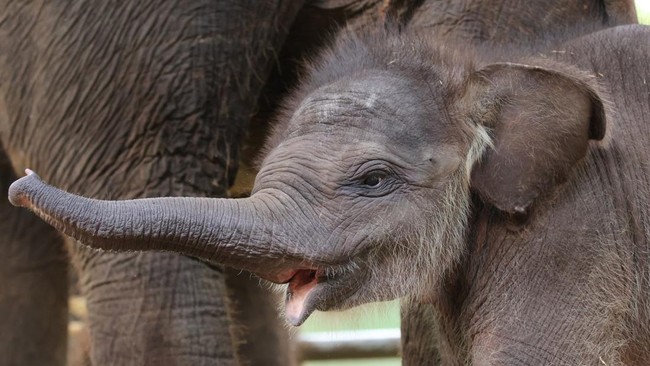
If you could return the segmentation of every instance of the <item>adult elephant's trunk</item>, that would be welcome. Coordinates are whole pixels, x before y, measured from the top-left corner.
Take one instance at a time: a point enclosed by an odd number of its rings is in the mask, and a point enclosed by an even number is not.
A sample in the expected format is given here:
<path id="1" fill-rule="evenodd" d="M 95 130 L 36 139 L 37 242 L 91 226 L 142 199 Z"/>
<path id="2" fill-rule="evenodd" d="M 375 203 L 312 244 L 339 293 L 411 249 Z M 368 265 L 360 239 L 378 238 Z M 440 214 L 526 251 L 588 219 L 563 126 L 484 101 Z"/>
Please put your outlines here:
<path id="1" fill-rule="evenodd" d="M 33 172 L 27 171 L 28 175 L 14 182 L 9 189 L 9 199 L 13 205 L 29 208 L 55 228 L 89 246 L 101 249 L 122 251 L 127 250 L 167 250 L 193 256 L 258 273 L 262 270 L 265 278 L 278 282 L 285 282 L 291 274 L 281 272 L 290 264 L 299 265 L 302 256 L 290 250 L 290 246 L 278 239 L 287 237 L 280 218 L 288 216 L 276 211 L 272 213 L 259 194 L 249 198 L 239 199 L 192 198 L 155 198 L 115 201 L 95 200 L 74 195 L 46 184 Z"/>

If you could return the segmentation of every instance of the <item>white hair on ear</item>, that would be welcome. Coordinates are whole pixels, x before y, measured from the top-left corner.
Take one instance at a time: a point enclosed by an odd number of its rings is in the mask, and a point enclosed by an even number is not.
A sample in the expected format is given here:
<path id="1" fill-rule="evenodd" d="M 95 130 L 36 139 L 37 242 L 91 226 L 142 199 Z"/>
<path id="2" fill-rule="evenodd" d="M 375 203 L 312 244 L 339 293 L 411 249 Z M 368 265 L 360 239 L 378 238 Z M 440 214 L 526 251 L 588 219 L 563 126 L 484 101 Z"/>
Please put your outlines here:
<path id="1" fill-rule="evenodd" d="M 473 168 L 476 163 L 480 161 L 487 148 L 494 148 L 493 142 L 491 138 L 488 130 L 484 125 L 476 124 L 474 128 L 474 138 L 473 138 L 468 151 L 465 163 L 465 169 L 468 180 L 468 182 L 471 178 L 471 173 Z"/>

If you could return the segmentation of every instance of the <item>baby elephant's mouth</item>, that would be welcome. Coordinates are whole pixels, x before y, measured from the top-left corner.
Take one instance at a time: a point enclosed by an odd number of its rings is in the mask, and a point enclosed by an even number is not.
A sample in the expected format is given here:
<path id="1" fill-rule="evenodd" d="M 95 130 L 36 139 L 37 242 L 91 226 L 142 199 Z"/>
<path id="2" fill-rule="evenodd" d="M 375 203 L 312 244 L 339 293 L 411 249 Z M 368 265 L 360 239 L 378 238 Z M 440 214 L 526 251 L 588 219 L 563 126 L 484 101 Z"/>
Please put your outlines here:
<path id="1" fill-rule="evenodd" d="M 273 275 L 267 274 L 261 277 L 279 284 L 287 284 L 285 300 L 285 315 L 289 323 L 295 326 L 299 326 L 316 310 L 327 310 L 339 306 L 337 302 L 347 297 L 358 288 L 351 279 L 350 273 L 338 267 L 318 267 L 293 269 L 282 271 Z"/>
<path id="2" fill-rule="evenodd" d="M 311 313 L 315 309 L 309 309 L 308 306 L 312 304 L 317 299 L 312 299 L 310 295 L 314 292 L 319 282 L 319 272 L 323 274 L 323 271 L 313 270 L 298 270 L 289 281 L 286 292 L 285 307 L 286 316 L 290 323 L 294 325 L 300 325 Z M 326 278 L 321 279 L 326 281 Z"/>
<path id="3" fill-rule="evenodd" d="M 305 268 L 301 269 L 288 269 L 275 274 L 260 274 L 261 277 L 278 284 L 287 284 L 285 303 L 285 313 L 288 320 L 292 325 L 297 326 L 303 323 L 310 314 L 315 310 L 318 300 L 316 296 L 313 296 L 318 285 L 328 281 L 325 269 Z"/>
<path id="4" fill-rule="evenodd" d="M 338 297 L 347 292 L 344 288 L 340 288 L 341 273 L 333 269 L 319 268 L 303 268 L 284 271 L 280 274 L 273 276 L 273 282 L 287 284 L 285 300 L 285 315 L 289 323 L 295 326 L 299 326 L 316 310 L 326 310 L 330 308 L 328 300 L 333 297 Z M 265 276 L 268 280 L 270 276 Z"/>

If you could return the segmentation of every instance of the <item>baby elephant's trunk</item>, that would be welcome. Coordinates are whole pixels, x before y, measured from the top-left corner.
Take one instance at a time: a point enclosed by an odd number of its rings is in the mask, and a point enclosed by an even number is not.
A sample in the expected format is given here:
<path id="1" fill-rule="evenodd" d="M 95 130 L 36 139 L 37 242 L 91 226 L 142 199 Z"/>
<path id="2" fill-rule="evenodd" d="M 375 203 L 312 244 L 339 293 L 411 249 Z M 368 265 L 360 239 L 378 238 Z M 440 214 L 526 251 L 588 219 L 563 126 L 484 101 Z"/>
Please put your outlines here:
<path id="1" fill-rule="evenodd" d="M 9 200 L 14 205 L 28 208 L 57 229 L 85 244 L 94 248 L 119 251 L 150 250 L 172 251 L 216 262 L 257 273 L 264 272 L 266 278 L 278 282 L 286 281 L 284 271 L 291 266 L 289 262 L 298 263 L 302 256 L 291 252 L 288 245 L 277 241 L 273 231 L 282 231 L 282 222 L 272 222 L 283 215 L 268 212 L 267 205 L 261 204 L 261 194 L 243 199 L 187 198 L 158 198 L 112 201 L 89 199 L 71 194 L 46 184 L 35 174 L 27 169 L 28 175 L 14 182 L 9 189 Z"/>

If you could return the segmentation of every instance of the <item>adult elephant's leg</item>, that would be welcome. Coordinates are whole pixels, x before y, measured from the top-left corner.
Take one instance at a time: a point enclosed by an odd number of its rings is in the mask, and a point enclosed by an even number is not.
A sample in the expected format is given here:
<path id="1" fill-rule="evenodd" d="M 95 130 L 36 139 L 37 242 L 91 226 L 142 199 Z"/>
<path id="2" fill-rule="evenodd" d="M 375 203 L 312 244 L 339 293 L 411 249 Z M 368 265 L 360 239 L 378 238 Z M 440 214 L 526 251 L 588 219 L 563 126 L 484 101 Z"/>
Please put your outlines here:
<path id="1" fill-rule="evenodd" d="M 0 132 L 4 145 L 10 144 L 15 165 L 30 165 L 49 181 L 79 194 L 99 198 L 125 198 L 184 195 L 223 196 L 237 169 L 239 143 L 276 52 L 301 2 L 254 1 L 160 0 L 121 2 L 91 0 L 46 2 L 32 9 L 32 3 L 8 2 L 8 20 L 0 25 L 0 36 L 7 36 L 0 46 L 0 80 L 17 80 L 25 84 L 12 88 L 0 85 L 13 124 Z M 73 254 L 81 271 L 81 285 L 88 299 L 92 362 L 99 365 L 170 364 L 182 365 L 235 364 L 226 307 L 223 273 L 194 259 L 163 253 L 97 253 L 77 246 Z M 273 351 L 285 352 L 279 344 Z"/>
<path id="2" fill-rule="evenodd" d="M 250 273 L 232 269 L 226 269 L 226 283 L 230 291 L 230 299 L 232 307 L 232 315 L 238 327 L 234 329 L 236 345 L 241 360 L 250 365 L 284 365 L 288 366 L 296 364 L 295 344 L 290 340 L 285 320 L 278 312 L 280 294 L 272 290 L 264 281 L 254 277 Z M 284 350 L 278 353 L 278 349 Z"/>
<path id="3" fill-rule="evenodd" d="M 10 366 L 35 365 L 65 366 L 67 325 L 68 321 L 67 306 L 68 260 L 59 234 L 49 226 L 44 224 L 35 216 L 23 210 L 17 210 L 7 201 L 7 190 L 11 182 L 16 178 L 9 163 L 4 156 L 4 152 L 0 151 L 0 328 L 0 364 Z"/>
<path id="4" fill-rule="evenodd" d="M 91 360 L 94 365 L 150 365 L 178 364 L 183 365 L 236 365 L 233 351 L 226 305 L 223 296 L 225 289 L 222 272 L 208 268 L 203 263 L 170 254 L 145 254 L 111 255 L 91 253 L 80 253 L 86 264 L 81 279 L 87 298 L 91 339 Z"/>

